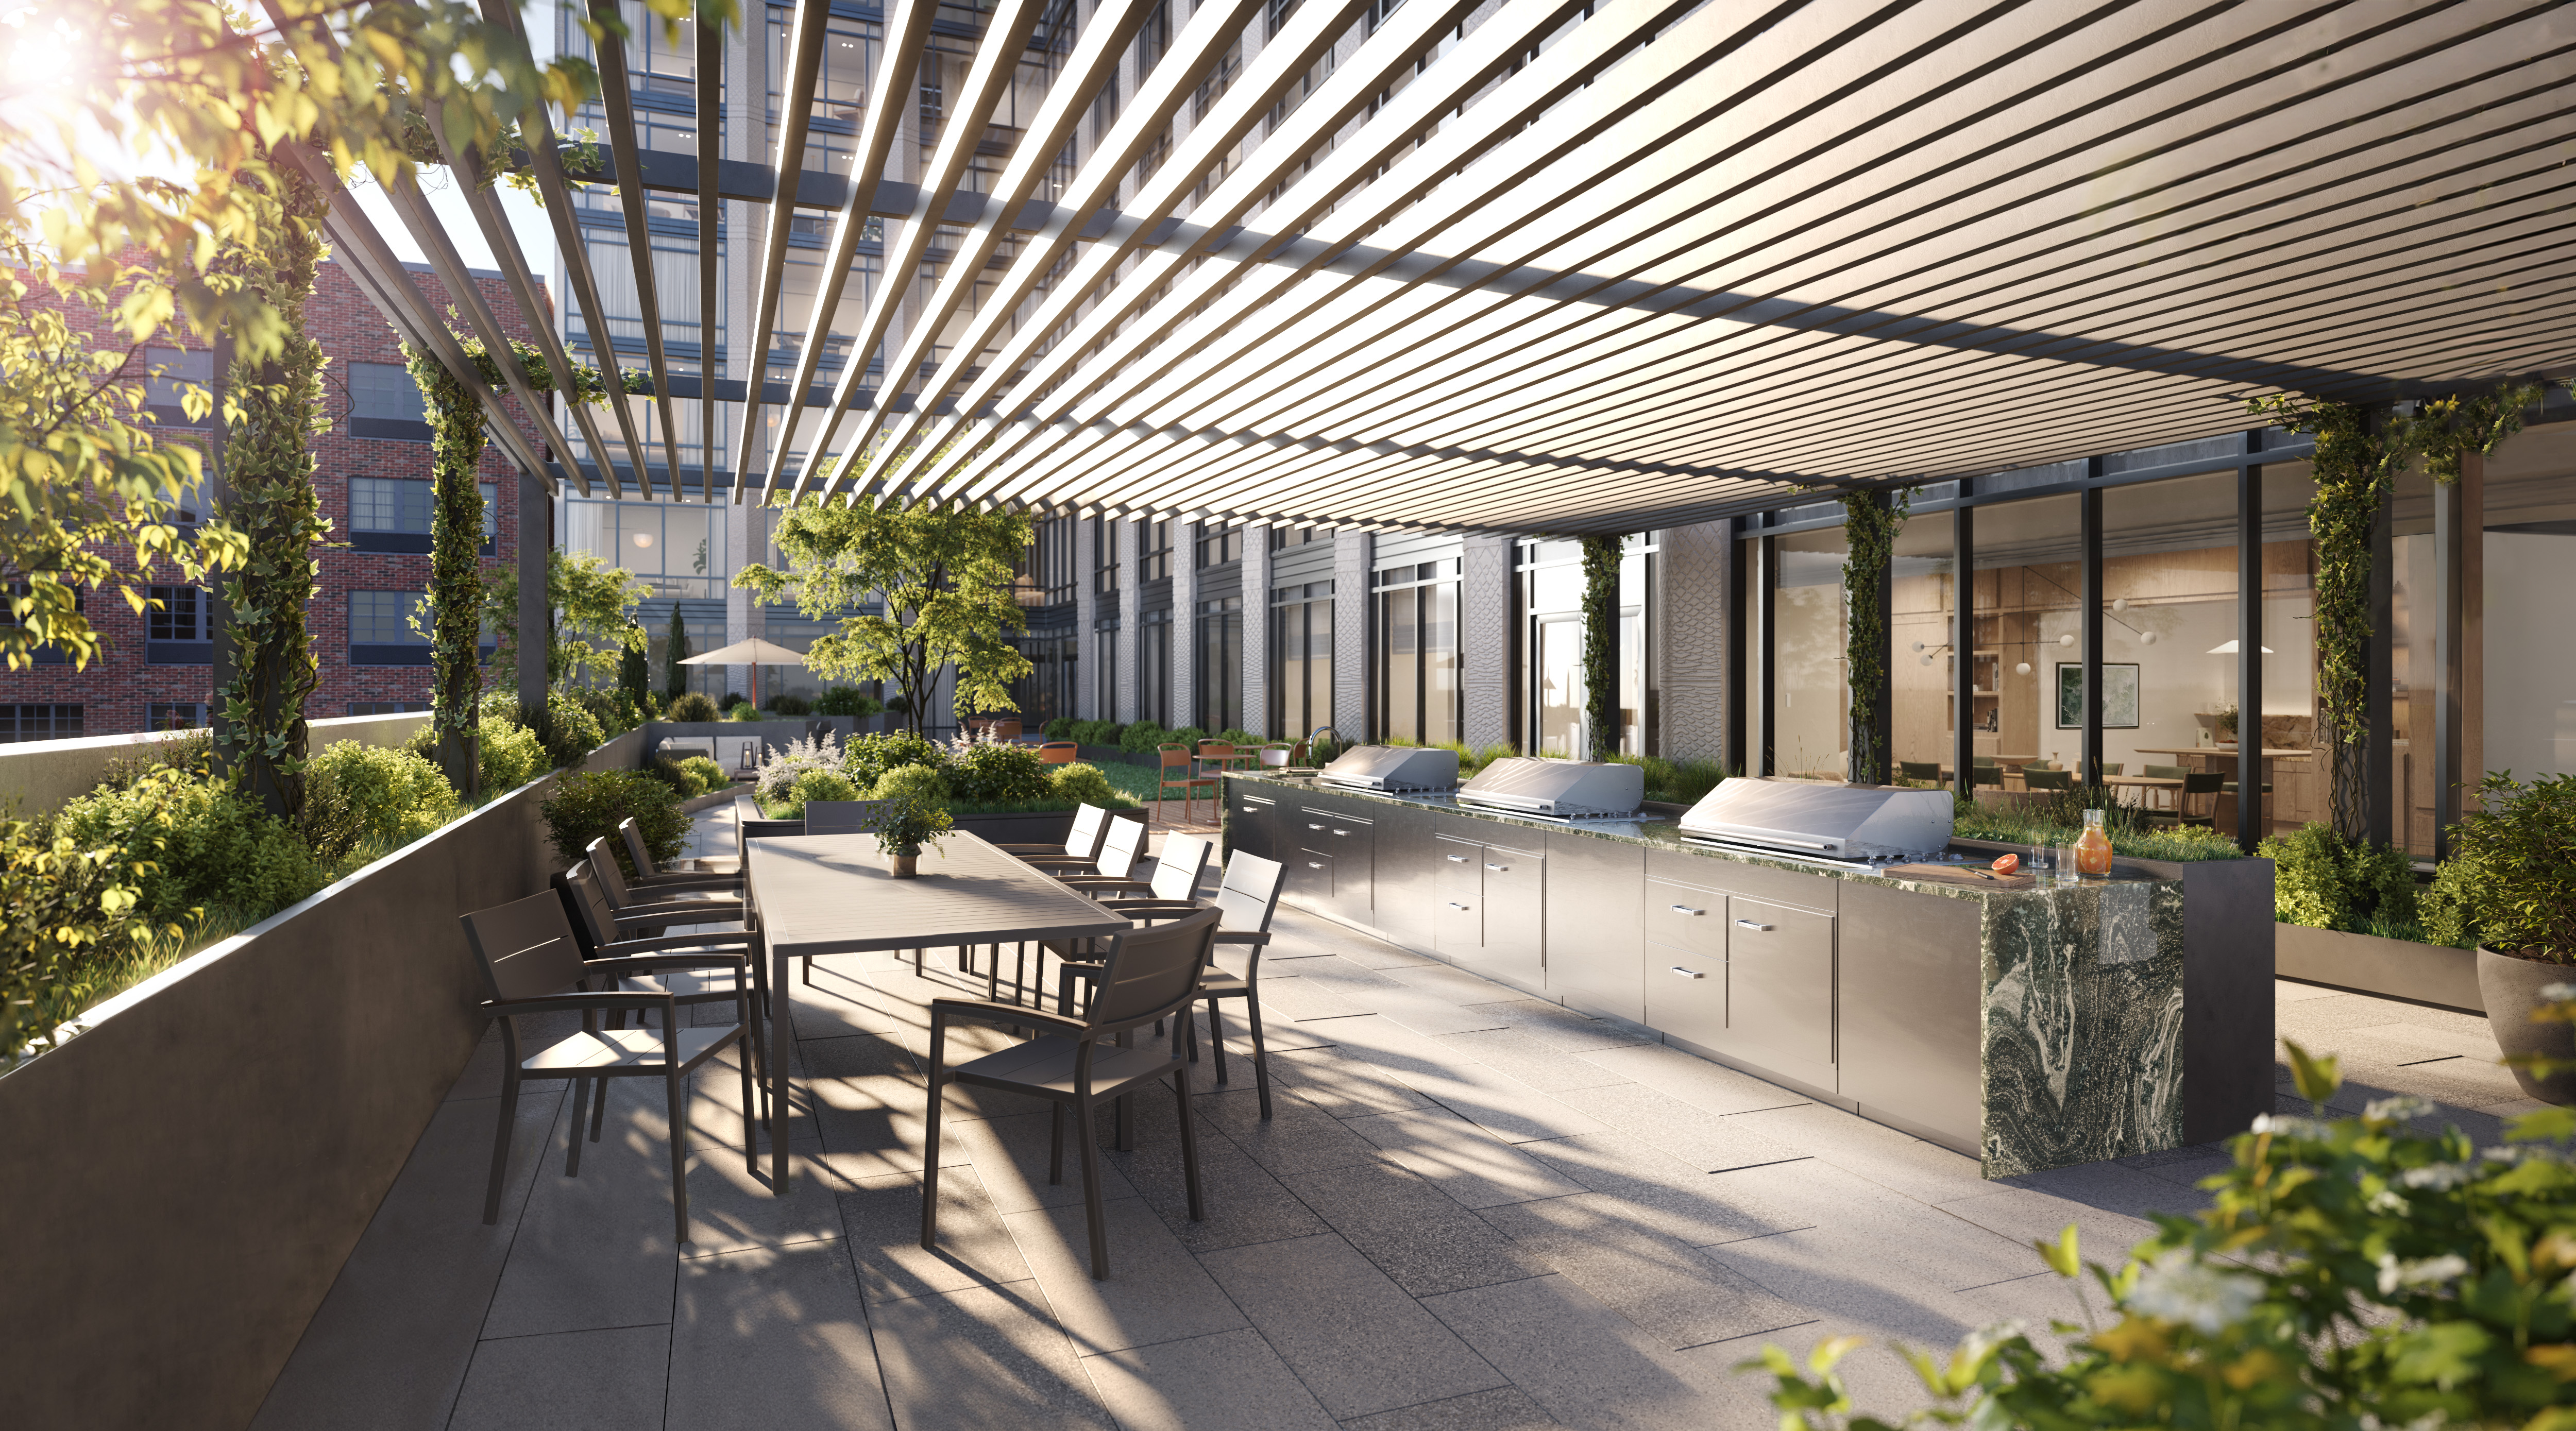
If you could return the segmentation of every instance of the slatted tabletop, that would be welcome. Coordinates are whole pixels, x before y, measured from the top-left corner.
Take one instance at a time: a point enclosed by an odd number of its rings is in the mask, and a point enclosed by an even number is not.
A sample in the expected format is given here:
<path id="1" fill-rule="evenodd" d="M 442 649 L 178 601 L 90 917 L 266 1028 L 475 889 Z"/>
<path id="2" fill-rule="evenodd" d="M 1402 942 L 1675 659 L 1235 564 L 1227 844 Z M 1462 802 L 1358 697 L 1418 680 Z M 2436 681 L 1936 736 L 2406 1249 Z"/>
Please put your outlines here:
<path id="1" fill-rule="evenodd" d="M 782 1118 L 789 1103 L 783 1074 L 790 1066 L 791 1020 L 787 1006 L 791 961 L 813 955 L 1115 935 L 1129 930 L 1131 922 L 967 832 L 953 832 L 918 856 L 916 879 L 896 880 L 871 834 L 762 837 L 745 841 L 748 900 L 757 912 L 770 966 L 771 1056 L 768 1062 L 772 1106 Z M 772 1185 L 775 1196 L 790 1191 L 786 1140 L 772 1136 Z"/>

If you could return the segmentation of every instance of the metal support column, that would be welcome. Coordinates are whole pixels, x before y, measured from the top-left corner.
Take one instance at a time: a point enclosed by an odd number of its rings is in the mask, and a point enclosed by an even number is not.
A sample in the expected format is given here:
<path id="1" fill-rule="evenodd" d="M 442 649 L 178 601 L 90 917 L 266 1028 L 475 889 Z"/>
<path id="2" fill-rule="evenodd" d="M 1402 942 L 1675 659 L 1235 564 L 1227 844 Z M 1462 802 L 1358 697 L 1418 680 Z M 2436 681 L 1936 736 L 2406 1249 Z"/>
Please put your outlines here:
<path id="1" fill-rule="evenodd" d="M 2238 606 L 2237 641 L 2239 764 L 2236 840 L 2249 854 L 2268 831 L 2262 784 L 2269 764 L 2260 757 L 2263 678 L 2263 584 L 2262 535 L 2263 467 L 2250 462 L 2239 469 L 2237 497 Z M 2244 434 L 2245 452 L 2260 452 L 2264 433 L 2258 428 Z"/>
<path id="2" fill-rule="evenodd" d="M 1738 516 L 1725 519 L 1727 604 L 1721 760 L 1726 771 L 1742 773 L 1748 770 L 1747 681 L 1749 648 L 1755 631 L 1751 615 L 1749 576 L 1756 563 L 1747 559 L 1745 540 L 1748 519 Z M 1516 614 L 1515 628 L 1525 624 Z"/>
<path id="3" fill-rule="evenodd" d="M 1962 504 L 1954 510 L 1954 621 L 1951 641 L 1953 662 L 1954 736 L 1952 756 L 1955 792 L 1972 799 L 1976 712 L 1974 507 L 1964 504 L 1972 493 L 1971 483 L 1963 479 L 1959 485 Z"/>
<path id="4" fill-rule="evenodd" d="M 2103 736 L 2102 731 L 2102 658 L 2105 601 L 2102 548 L 2104 521 L 2104 492 L 2098 485 L 2087 486 L 2081 494 L 2082 576 L 2081 644 L 2083 688 L 2081 751 L 2077 784 L 2096 785 L 2102 781 Z M 2098 456 L 2088 461 L 2088 477 L 2097 480 L 2103 475 L 2103 461 Z"/>
<path id="5" fill-rule="evenodd" d="M 2435 628 L 2433 766 L 2434 856 L 2437 861 L 2450 855 L 2448 828 L 2460 818 L 2462 781 L 2472 778 L 2464 766 L 2465 618 L 2466 570 L 2472 556 L 2469 544 L 2482 534 L 2469 530 L 2470 464 L 2483 462 L 2481 453 L 2463 453 L 2463 478 L 2458 484 L 2433 486 L 2435 591 Z"/>
<path id="6" fill-rule="evenodd" d="M 1752 577 L 1754 589 L 1754 657 L 1759 669 L 1758 692 L 1762 705 L 1756 717 L 1759 741 L 1752 752 L 1754 762 L 1750 773 L 1763 777 L 1775 774 L 1775 745 L 1772 716 L 1774 687 L 1776 678 L 1775 641 L 1777 538 L 1766 536 L 1754 543 L 1758 558 Z"/>
<path id="7" fill-rule="evenodd" d="M 549 586 L 553 502 L 544 485 L 534 474 L 522 470 L 518 477 L 516 571 L 518 576 L 516 679 L 517 696 L 522 709 L 541 711 L 546 704 L 552 615 Z"/>

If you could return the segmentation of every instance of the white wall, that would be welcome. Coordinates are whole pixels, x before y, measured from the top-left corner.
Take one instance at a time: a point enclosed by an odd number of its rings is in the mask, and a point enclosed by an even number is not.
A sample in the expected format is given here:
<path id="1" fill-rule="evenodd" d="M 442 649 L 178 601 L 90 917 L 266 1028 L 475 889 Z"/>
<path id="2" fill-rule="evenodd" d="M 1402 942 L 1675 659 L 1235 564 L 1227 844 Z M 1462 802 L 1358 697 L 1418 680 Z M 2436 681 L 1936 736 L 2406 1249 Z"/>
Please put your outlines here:
<path id="1" fill-rule="evenodd" d="M 2485 764 L 2489 770 L 2510 770 L 2525 779 L 2537 773 L 2576 773 L 2576 624 L 2576 536 L 2489 531 L 2485 536 L 2484 650 L 2485 658 Z"/>

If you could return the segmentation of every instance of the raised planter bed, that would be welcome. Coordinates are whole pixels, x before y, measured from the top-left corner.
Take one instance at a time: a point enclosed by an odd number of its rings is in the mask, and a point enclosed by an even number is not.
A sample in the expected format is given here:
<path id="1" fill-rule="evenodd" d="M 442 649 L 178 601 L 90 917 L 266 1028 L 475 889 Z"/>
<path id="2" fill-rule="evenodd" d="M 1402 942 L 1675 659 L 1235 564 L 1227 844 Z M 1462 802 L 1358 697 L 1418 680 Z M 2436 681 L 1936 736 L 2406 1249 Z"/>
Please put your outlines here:
<path id="1" fill-rule="evenodd" d="M 7 1302 L 21 1312 L 8 1337 L 10 1424 L 29 1426 L 246 1426 L 416 1143 L 483 1035 L 480 981 L 457 916 L 544 889 L 550 853 L 538 808 L 556 776 L 551 772 L 87 1012 L 76 1037 L 0 1077 L 0 1200 L 16 1232 L 7 1259 Z M 642 736 L 630 731 L 591 753 L 588 769 L 639 764 Z"/>
<path id="2" fill-rule="evenodd" d="M 2275 967 L 2279 977 L 2481 1015 L 2486 1012 L 2478 981 L 2476 951 L 2288 924 L 2275 925 Z"/>

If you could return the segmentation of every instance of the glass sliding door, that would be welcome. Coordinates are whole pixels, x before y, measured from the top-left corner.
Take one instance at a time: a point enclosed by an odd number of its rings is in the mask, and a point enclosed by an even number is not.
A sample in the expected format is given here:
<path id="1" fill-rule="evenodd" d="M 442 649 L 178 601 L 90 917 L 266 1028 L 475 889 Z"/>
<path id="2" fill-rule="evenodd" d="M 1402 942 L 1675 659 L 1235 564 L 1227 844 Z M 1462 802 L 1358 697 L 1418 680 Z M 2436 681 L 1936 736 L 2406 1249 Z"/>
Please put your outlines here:
<path id="1" fill-rule="evenodd" d="M 1956 686 L 1964 673 L 1978 686 L 1991 681 L 1991 662 L 1964 661 L 1952 647 L 1956 629 L 1955 522 L 1950 512 L 1909 516 L 1896 538 L 1892 558 L 1889 628 L 1892 652 L 1889 662 L 1891 748 L 1889 778 L 1898 784 L 1946 784 L 1955 779 Z"/>
<path id="2" fill-rule="evenodd" d="M 1848 549 L 1844 532 L 1839 527 L 1775 537 L 1776 568 L 1773 584 L 1773 676 L 1769 723 L 1774 773 L 1784 777 L 1840 782 L 1849 769 L 1849 688 L 1846 671 L 1847 618 L 1843 583 Z"/>
<path id="3" fill-rule="evenodd" d="M 1978 783 L 2020 788 L 2019 769 L 2034 762 L 2071 771 L 2082 751 L 2082 531 L 2079 499 L 2071 495 L 1995 503 L 1977 508 L 1973 589 L 1974 655 L 1995 663 L 1995 695 L 1976 702 L 1980 717 L 1973 732 L 1973 755 L 1991 774 L 1978 776 Z"/>
<path id="4" fill-rule="evenodd" d="M 1270 642 L 1272 665 L 1270 676 L 1272 730 L 1280 738 L 1297 741 L 1333 724 L 1333 655 L 1332 582 L 1315 582 L 1273 591 Z"/>
<path id="5" fill-rule="evenodd" d="M 1227 598 L 1200 603 L 1197 615 L 1196 723 L 1210 735 L 1243 725 L 1241 599 Z"/>
<path id="6" fill-rule="evenodd" d="M 1463 726 L 1461 656 L 1459 645 L 1459 561 L 1452 559 L 1404 566 L 1377 573 L 1377 611 L 1378 737 L 1400 743 L 1433 744 L 1459 741 Z"/>

